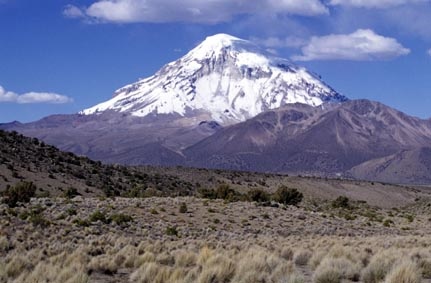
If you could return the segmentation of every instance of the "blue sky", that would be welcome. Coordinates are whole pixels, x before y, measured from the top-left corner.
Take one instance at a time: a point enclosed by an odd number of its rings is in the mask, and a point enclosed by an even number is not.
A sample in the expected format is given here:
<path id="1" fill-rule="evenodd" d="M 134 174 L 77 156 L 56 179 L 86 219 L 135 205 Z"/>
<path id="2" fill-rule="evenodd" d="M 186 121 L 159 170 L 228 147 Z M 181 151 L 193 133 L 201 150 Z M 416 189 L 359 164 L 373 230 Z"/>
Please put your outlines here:
<path id="1" fill-rule="evenodd" d="M 183 55 L 206 37 L 221 32 L 252 40 L 282 57 L 289 58 L 317 73 L 335 89 L 352 99 L 365 98 L 379 101 L 412 115 L 424 118 L 431 118 L 431 26 L 431 0 L 213 0 L 209 1 L 195 0 L 174 1 L 170 0 L 0 0 L 0 123 L 16 120 L 26 122 L 36 120 L 51 114 L 74 113 L 110 98 L 116 89 L 152 74 L 165 64 Z"/>

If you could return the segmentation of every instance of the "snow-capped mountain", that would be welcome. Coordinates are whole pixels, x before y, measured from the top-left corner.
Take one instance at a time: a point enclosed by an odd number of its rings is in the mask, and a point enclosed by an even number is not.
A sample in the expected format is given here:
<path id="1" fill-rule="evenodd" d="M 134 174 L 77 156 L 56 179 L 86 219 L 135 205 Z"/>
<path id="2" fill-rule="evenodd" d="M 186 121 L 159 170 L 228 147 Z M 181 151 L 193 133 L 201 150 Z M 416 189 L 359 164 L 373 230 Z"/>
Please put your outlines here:
<path id="1" fill-rule="evenodd" d="M 187 116 L 197 112 L 207 113 L 212 120 L 227 124 L 243 121 L 255 116 L 264 111 L 276 108 L 289 103 L 303 103 L 314 106 L 330 101 L 346 101 L 345 97 L 339 94 L 323 82 L 315 75 L 309 72 L 305 68 L 294 65 L 289 60 L 277 58 L 267 53 L 252 43 L 226 34 L 218 34 L 207 38 L 199 45 L 183 57 L 166 65 L 154 75 L 124 87 L 116 91 L 113 98 L 81 112 L 86 115 L 101 113 L 108 110 L 130 113 L 134 116 L 144 117 L 151 113 L 158 114 L 178 114 L 182 116 Z"/>

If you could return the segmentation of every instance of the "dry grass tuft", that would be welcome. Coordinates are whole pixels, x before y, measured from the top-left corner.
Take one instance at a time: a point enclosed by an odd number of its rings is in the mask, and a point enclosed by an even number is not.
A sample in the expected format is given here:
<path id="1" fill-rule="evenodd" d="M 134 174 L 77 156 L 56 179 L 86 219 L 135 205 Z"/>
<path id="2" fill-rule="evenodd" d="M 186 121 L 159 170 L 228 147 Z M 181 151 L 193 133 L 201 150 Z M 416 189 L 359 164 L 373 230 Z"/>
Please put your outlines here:
<path id="1" fill-rule="evenodd" d="M 171 275 L 172 271 L 170 268 L 166 267 L 154 262 L 150 262 L 141 266 L 141 267 L 131 274 L 130 279 L 132 282 L 141 283 L 161 283 L 170 282 L 169 279 Z"/>
<path id="2" fill-rule="evenodd" d="M 347 279 L 353 281 L 359 281 L 361 267 L 356 263 L 356 264 L 344 257 L 335 258 L 333 257 L 326 257 L 317 268 L 314 275 L 314 282 L 319 283 L 335 283 L 342 282 L 343 279 Z"/>
<path id="3" fill-rule="evenodd" d="M 304 266 L 308 264 L 309 261 L 312 256 L 312 252 L 308 250 L 298 250 L 300 251 L 296 252 L 293 259 L 295 264 L 300 266 Z"/>
<path id="4" fill-rule="evenodd" d="M 233 261 L 226 257 L 222 255 L 218 254 L 207 259 L 205 263 L 202 267 L 202 272 L 198 278 L 197 282 L 201 283 L 224 282 L 230 282 L 233 275 L 235 271 L 235 266 Z"/>
<path id="5" fill-rule="evenodd" d="M 420 270 L 416 264 L 410 260 L 404 260 L 397 265 L 393 267 L 393 268 L 387 276 L 385 280 L 385 283 L 418 283 L 422 282 L 421 278 L 421 274 Z"/>
<path id="6" fill-rule="evenodd" d="M 362 280 L 366 283 L 376 283 L 381 282 L 390 271 L 392 267 L 397 260 L 402 257 L 402 252 L 393 250 L 387 250 L 389 251 L 384 251 L 376 254 L 371 258 L 370 262 L 366 268 L 362 272 Z"/>

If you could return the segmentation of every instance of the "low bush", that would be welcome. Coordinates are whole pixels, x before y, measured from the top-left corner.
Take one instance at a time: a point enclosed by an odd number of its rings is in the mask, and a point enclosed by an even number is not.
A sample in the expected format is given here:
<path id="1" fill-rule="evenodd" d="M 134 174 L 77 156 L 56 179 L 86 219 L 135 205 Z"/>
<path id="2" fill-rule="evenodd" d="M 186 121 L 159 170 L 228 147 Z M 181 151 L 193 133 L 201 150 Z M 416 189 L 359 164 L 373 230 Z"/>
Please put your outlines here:
<path id="1" fill-rule="evenodd" d="M 169 236 L 178 236 L 178 231 L 176 227 L 172 227 L 170 226 L 166 228 L 166 234 Z"/>
<path id="2" fill-rule="evenodd" d="M 110 218 L 106 217 L 105 213 L 104 213 L 99 210 L 97 210 L 89 216 L 89 220 L 90 222 L 94 222 L 101 221 L 101 222 L 106 224 L 110 222 L 111 220 Z"/>
<path id="3" fill-rule="evenodd" d="M 4 198 L 3 201 L 5 203 L 10 207 L 16 207 L 18 203 L 27 203 L 32 199 L 30 198 L 35 197 L 36 191 L 37 189 L 35 185 L 31 182 L 21 182 L 12 187 L 8 187 L 4 193 L 2 194 Z"/>
<path id="4" fill-rule="evenodd" d="M 68 188 L 67 188 L 63 195 L 66 198 L 71 199 L 79 195 L 80 195 L 77 190 L 76 188 L 70 187 Z"/>
<path id="5" fill-rule="evenodd" d="M 302 200 L 303 198 L 303 194 L 296 189 L 294 188 L 289 188 L 285 186 L 280 186 L 275 193 L 273 197 L 276 202 L 287 205 L 295 205 L 299 204 Z"/>
<path id="6" fill-rule="evenodd" d="M 250 191 L 247 194 L 250 201 L 259 202 L 259 203 L 268 202 L 270 199 L 270 195 L 266 192 L 260 189 L 254 189 Z"/>
<path id="7" fill-rule="evenodd" d="M 333 208 L 350 208 L 350 201 L 348 197 L 342 196 L 340 196 L 333 200 L 331 204 Z"/>
<path id="8" fill-rule="evenodd" d="M 118 225 L 120 225 L 133 221 L 133 220 L 132 216 L 125 214 L 120 213 L 118 214 L 114 214 L 110 216 L 110 220 Z"/>
<path id="9" fill-rule="evenodd" d="M 188 209 L 186 203 L 183 202 L 183 204 L 182 202 L 179 208 L 179 212 L 182 213 L 187 213 Z"/>
<path id="10" fill-rule="evenodd" d="M 74 219 L 72 223 L 78 226 L 82 227 L 86 227 L 90 226 L 90 222 L 87 220 L 86 219 L 82 219 L 78 218 L 79 219 Z"/>

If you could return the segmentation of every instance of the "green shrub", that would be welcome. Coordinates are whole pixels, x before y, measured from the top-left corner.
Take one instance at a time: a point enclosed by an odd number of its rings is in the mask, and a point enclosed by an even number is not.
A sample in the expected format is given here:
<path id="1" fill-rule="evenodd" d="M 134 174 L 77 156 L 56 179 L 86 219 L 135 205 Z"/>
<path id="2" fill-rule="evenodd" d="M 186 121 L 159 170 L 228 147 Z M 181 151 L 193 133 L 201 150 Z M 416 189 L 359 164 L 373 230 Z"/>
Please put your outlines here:
<path id="1" fill-rule="evenodd" d="M 346 196 L 340 196 L 333 200 L 331 204 L 333 208 L 350 208 L 350 202 L 349 198 L 345 197 Z"/>
<path id="2" fill-rule="evenodd" d="M 227 184 L 220 184 L 215 190 L 209 189 L 201 189 L 198 191 L 201 197 L 211 199 L 222 199 L 226 201 L 233 202 L 238 201 L 244 199 L 244 196 L 240 194 L 240 193 L 236 191 Z"/>
<path id="3" fill-rule="evenodd" d="M 217 199 L 215 190 L 205 188 L 201 188 L 198 191 L 198 195 L 199 193 L 200 197 L 210 199 Z"/>
<path id="4" fill-rule="evenodd" d="M 390 219 L 386 219 L 385 221 L 384 219 L 383 226 L 388 227 L 389 227 L 393 224 L 395 223 L 391 220 Z"/>
<path id="5" fill-rule="evenodd" d="M 80 195 L 77 190 L 76 188 L 70 187 L 63 193 L 65 194 L 63 194 L 65 198 L 71 199 L 79 195 Z"/>
<path id="6" fill-rule="evenodd" d="M 266 192 L 260 189 L 254 189 L 250 191 L 247 194 L 250 201 L 259 202 L 268 202 L 270 199 L 270 195 Z"/>
<path id="7" fill-rule="evenodd" d="M 106 224 L 110 222 L 110 218 L 107 218 L 104 213 L 99 210 L 96 210 L 95 212 L 90 215 L 89 220 L 90 222 L 94 222 L 101 221 L 101 222 Z"/>
<path id="8" fill-rule="evenodd" d="M 30 215 L 29 220 L 34 226 L 38 226 L 43 228 L 48 226 L 52 223 L 46 219 L 45 218 L 42 213 L 38 214 L 34 214 Z"/>
<path id="9" fill-rule="evenodd" d="M 407 214 L 403 216 L 409 221 L 407 222 L 411 222 L 409 223 L 413 222 L 415 217 L 413 216 L 415 215 Z"/>
<path id="10" fill-rule="evenodd" d="M 4 199 L 3 201 L 10 207 L 16 207 L 18 203 L 19 202 L 23 203 L 27 203 L 32 199 L 30 198 L 35 197 L 36 191 L 37 189 L 35 185 L 31 182 L 21 182 L 16 184 L 16 185 L 12 187 L 8 187 L 4 193 L 3 194 Z"/>
<path id="11" fill-rule="evenodd" d="M 227 184 L 221 184 L 216 190 L 216 198 L 221 199 L 228 200 L 230 201 L 235 199 L 238 194 L 238 193 Z"/>
<path id="12" fill-rule="evenodd" d="M 176 227 L 174 227 L 168 226 L 166 229 L 166 234 L 169 236 L 177 236 L 178 238 L 178 231 Z"/>
<path id="13" fill-rule="evenodd" d="M 187 213 L 188 209 L 186 203 L 183 202 L 183 204 L 182 202 L 179 208 L 179 212 L 182 213 Z"/>
<path id="14" fill-rule="evenodd" d="M 110 220 L 118 225 L 120 225 L 133 221 L 133 220 L 132 216 L 125 214 L 120 213 L 118 214 L 114 214 L 110 216 Z"/>
<path id="15" fill-rule="evenodd" d="M 73 222 L 71 223 L 78 225 L 76 226 L 86 227 L 90 226 L 90 222 L 88 220 L 84 219 L 81 219 L 80 218 L 73 220 Z"/>
<path id="16" fill-rule="evenodd" d="M 77 212 L 75 208 L 68 208 L 66 211 L 66 213 L 70 216 L 77 215 Z"/>
<path id="17" fill-rule="evenodd" d="M 43 213 L 44 209 L 39 205 L 23 212 L 19 215 L 19 218 L 23 220 L 27 220 L 35 226 L 46 227 L 50 225 L 50 222 L 44 218 Z"/>
<path id="18" fill-rule="evenodd" d="M 280 203 L 287 205 L 295 205 L 299 204 L 302 200 L 303 198 L 303 194 L 298 191 L 297 189 L 293 188 L 289 188 L 285 186 L 280 186 L 277 190 L 274 195 L 274 200 Z"/>

